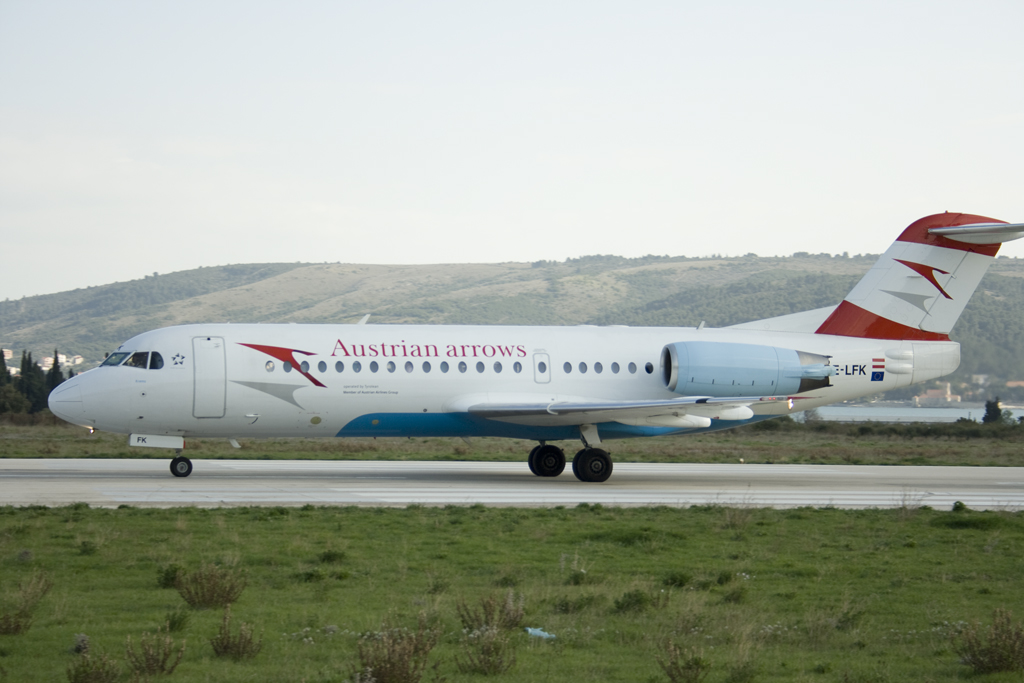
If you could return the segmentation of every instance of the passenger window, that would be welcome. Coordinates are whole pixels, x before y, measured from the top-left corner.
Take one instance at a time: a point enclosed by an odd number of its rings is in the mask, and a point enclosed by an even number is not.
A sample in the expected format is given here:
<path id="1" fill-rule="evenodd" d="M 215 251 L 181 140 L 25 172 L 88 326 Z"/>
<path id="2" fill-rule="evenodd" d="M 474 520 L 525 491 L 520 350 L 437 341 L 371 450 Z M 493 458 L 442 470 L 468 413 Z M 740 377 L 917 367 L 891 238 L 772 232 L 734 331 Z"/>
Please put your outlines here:
<path id="1" fill-rule="evenodd" d="M 423 372 L 428 374 L 431 370 L 431 365 L 428 361 L 424 361 L 422 367 Z"/>
<path id="2" fill-rule="evenodd" d="M 150 355 L 149 369 L 160 369 L 164 366 L 164 362 L 162 356 L 157 352 L 152 352 Z"/>
<path id="3" fill-rule="evenodd" d="M 292 366 L 291 362 L 287 361 L 283 361 L 283 368 L 284 372 L 289 373 L 292 371 Z"/>
<path id="4" fill-rule="evenodd" d="M 521 373 L 522 369 L 522 364 L 518 361 L 513 364 L 513 369 L 515 373 Z"/>
<path id="5" fill-rule="evenodd" d="M 458 368 L 460 373 L 465 373 L 467 370 L 467 365 L 464 361 L 460 361 Z"/>
<path id="6" fill-rule="evenodd" d="M 336 372 L 340 373 L 344 371 L 344 363 L 340 361 L 335 362 L 335 368 Z"/>
<path id="7" fill-rule="evenodd" d="M 369 368 L 372 373 L 376 373 L 378 371 L 379 367 L 378 363 L 375 361 L 371 361 Z"/>
<path id="8" fill-rule="evenodd" d="M 361 362 L 359 361 L 355 361 L 352 365 L 352 369 L 355 373 L 359 373 L 361 370 Z"/>
<path id="9" fill-rule="evenodd" d="M 620 371 L 620 367 L 618 363 L 614 361 L 611 365 L 612 373 L 616 374 Z"/>
<path id="10" fill-rule="evenodd" d="M 396 369 L 396 365 L 393 361 L 389 361 L 386 366 L 389 373 L 394 373 Z"/>
<path id="11" fill-rule="evenodd" d="M 446 374 L 449 370 L 449 364 L 446 362 L 442 361 L 440 365 L 441 372 Z"/>
<path id="12" fill-rule="evenodd" d="M 493 368 L 495 373 L 501 373 L 502 371 L 502 365 L 501 363 L 496 361 L 494 364 Z"/>
<path id="13" fill-rule="evenodd" d="M 148 360 L 149 352 L 135 352 L 124 364 L 125 367 L 147 368 L 148 364 Z"/>
<path id="14" fill-rule="evenodd" d="M 580 362 L 579 365 L 579 371 L 584 374 L 587 372 L 587 364 L 584 362 Z"/>
<path id="15" fill-rule="evenodd" d="M 409 373 L 413 372 L 414 366 L 412 362 L 410 361 L 406 361 L 405 366 L 405 370 L 408 374 Z"/>
<path id="16" fill-rule="evenodd" d="M 545 362 L 542 361 L 537 364 L 537 369 L 539 373 L 544 374 L 547 372 L 547 366 Z"/>
<path id="17" fill-rule="evenodd" d="M 267 372 L 273 372 L 275 365 L 273 361 L 267 361 L 265 365 L 265 368 Z"/>
<path id="18" fill-rule="evenodd" d="M 303 361 L 300 365 L 301 371 L 303 373 L 308 373 L 309 371 L 309 364 L 307 361 Z"/>
<path id="19" fill-rule="evenodd" d="M 654 366 L 651 362 L 647 362 L 645 366 L 645 370 L 648 374 L 652 374 L 654 370 Z"/>
<path id="20" fill-rule="evenodd" d="M 320 361 L 318 364 L 318 369 L 320 373 L 325 373 L 327 370 L 327 365 L 325 361 Z"/>
<path id="21" fill-rule="evenodd" d="M 571 363 L 567 362 L 565 362 L 563 366 L 563 369 L 566 374 L 570 374 L 572 370 L 572 368 Z"/>
<path id="22" fill-rule="evenodd" d="M 477 362 L 476 365 L 476 369 L 478 373 L 483 373 L 485 368 L 485 366 L 483 362 Z"/>
<path id="23" fill-rule="evenodd" d="M 121 364 L 130 354 L 129 352 L 116 352 L 111 354 L 103 361 L 102 366 L 116 366 Z"/>
<path id="24" fill-rule="evenodd" d="M 603 372 L 603 367 L 602 363 L 598 362 L 597 361 L 594 365 L 594 369 L 595 373 L 600 374 Z"/>
<path id="25" fill-rule="evenodd" d="M 635 374 L 637 370 L 637 366 L 634 362 L 630 362 L 628 366 L 628 369 L 631 374 Z"/>

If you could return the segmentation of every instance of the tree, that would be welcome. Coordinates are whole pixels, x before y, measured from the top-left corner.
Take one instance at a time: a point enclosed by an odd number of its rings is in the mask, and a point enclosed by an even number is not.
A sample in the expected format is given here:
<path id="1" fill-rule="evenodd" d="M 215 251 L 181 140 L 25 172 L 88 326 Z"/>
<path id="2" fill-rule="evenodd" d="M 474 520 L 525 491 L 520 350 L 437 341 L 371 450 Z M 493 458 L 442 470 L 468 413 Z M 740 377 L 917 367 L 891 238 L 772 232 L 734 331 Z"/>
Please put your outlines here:
<path id="1" fill-rule="evenodd" d="M 30 403 L 15 387 L 12 383 L 9 382 L 0 386 L 0 413 L 24 413 L 28 411 L 30 407 Z"/>
<path id="2" fill-rule="evenodd" d="M 3 387 L 12 383 L 8 369 L 2 352 L 0 352 L 0 390 Z"/>
<path id="3" fill-rule="evenodd" d="M 58 361 L 58 351 L 55 347 L 54 354 L 54 361 L 50 371 L 46 373 L 45 380 L 46 394 L 47 398 L 51 392 L 64 381 L 64 377 Z"/>
<path id="4" fill-rule="evenodd" d="M 994 399 L 985 401 L 985 415 L 981 419 L 982 423 L 989 425 L 996 425 L 1006 421 L 1004 413 L 1010 413 L 1010 411 L 1004 411 L 999 403 L 999 398 L 997 395 Z M 1012 412 L 1010 417 L 1013 418 Z"/>
<path id="5" fill-rule="evenodd" d="M 46 388 L 46 377 L 41 368 L 33 362 L 31 353 L 23 351 L 21 363 L 21 373 L 18 379 L 17 387 L 19 392 L 27 399 L 30 405 L 29 412 L 36 413 L 46 408 L 48 395 Z"/>

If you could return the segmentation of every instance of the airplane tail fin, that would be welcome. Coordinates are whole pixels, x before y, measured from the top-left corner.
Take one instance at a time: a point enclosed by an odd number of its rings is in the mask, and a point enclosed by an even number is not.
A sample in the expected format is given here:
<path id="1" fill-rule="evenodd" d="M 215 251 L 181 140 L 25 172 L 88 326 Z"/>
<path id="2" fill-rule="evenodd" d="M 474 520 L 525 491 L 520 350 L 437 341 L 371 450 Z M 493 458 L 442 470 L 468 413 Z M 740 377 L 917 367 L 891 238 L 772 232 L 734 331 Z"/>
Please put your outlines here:
<path id="1" fill-rule="evenodd" d="M 957 213 L 942 213 L 922 218 L 907 227 L 873 267 L 815 332 L 821 334 L 880 339 L 934 341 L 948 341 L 948 335 L 997 253 L 1001 243 L 1024 237 L 1024 224 L 1011 224 L 981 216 Z"/>

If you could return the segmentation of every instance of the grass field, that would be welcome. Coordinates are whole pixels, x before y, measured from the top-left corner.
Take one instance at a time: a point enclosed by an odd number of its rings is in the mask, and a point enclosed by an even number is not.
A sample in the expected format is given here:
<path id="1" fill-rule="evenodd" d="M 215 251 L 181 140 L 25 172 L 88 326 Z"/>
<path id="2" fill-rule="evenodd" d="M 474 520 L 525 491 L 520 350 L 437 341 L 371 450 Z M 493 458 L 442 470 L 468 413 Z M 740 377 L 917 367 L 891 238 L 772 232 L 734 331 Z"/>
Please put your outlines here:
<path id="1" fill-rule="evenodd" d="M 1024 425 L 945 424 L 851 425 L 828 423 L 805 425 L 775 420 L 748 427 L 699 435 L 622 440 L 605 442 L 616 462 L 688 462 L 807 463 L 830 464 L 1011 466 L 1024 465 Z M 533 442 L 481 437 L 468 443 L 454 438 L 405 439 L 241 439 L 242 450 L 234 449 L 223 439 L 187 439 L 186 455 L 207 459 L 304 459 L 525 461 Z M 172 453 L 162 449 L 128 448 L 126 436 L 88 431 L 68 424 L 20 426 L 0 423 L 0 457 L 160 458 L 169 459 Z M 570 458 L 580 446 L 576 441 L 561 443 Z"/>
<path id="2" fill-rule="evenodd" d="M 966 678 L 971 670 L 959 663 L 951 640 L 966 621 L 990 622 L 995 608 L 1006 607 L 1024 617 L 1020 574 L 1024 537 L 1024 514 L 916 509 L 883 510 L 690 508 L 615 509 L 584 505 L 573 509 L 506 509 L 474 507 L 383 509 L 332 508 L 132 509 L 101 510 L 82 505 L 60 508 L 0 508 L 0 586 L 8 613 L 18 584 L 43 571 L 54 587 L 38 605 L 32 627 L 21 635 L 0 635 L 0 681 L 64 681 L 78 633 L 88 635 L 92 650 L 123 661 L 126 637 L 154 631 L 185 603 L 174 588 L 159 588 L 159 580 L 173 564 L 189 571 L 211 562 L 243 571 L 249 584 L 232 609 L 234 621 L 252 623 L 264 643 L 254 660 L 216 659 L 208 639 L 216 634 L 223 614 L 219 609 L 193 610 L 186 626 L 171 637 L 188 641 L 182 662 L 169 681 L 344 681 L 354 669 L 359 635 L 380 630 L 385 618 L 394 626 L 415 627 L 420 616 L 441 636 L 430 657 L 440 675 L 452 682 L 482 679 L 481 675 L 460 672 L 454 657 L 465 661 L 468 644 L 456 611 L 460 600 L 473 607 L 483 595 L 522 597 L 526 616 L 506 637 L 517 658 L 513 669 L 495 678 L 510 681 L 668 681 L 656 662 L 668 640 L 700 652 L 710 667 L 707 681 L 940 681 Z M 523 627 L 542 628 L 557 637 L 547 641 L 525 634 Z M 1019 675 L 995 674 L 978 680 L 1019 680 Z"/>

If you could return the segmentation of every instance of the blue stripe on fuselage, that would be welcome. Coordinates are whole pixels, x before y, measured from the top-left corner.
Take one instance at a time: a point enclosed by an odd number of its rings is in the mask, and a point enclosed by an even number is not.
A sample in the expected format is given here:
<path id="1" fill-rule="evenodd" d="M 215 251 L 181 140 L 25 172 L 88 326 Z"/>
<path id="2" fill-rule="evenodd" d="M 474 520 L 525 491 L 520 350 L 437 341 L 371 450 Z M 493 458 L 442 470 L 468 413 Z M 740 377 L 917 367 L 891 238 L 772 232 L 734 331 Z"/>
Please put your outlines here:
<path id="1" fill-rule="evenodd" d="M 338 437 L 500 437 L 547 441 L 580 439 L 579 427 L 573 425 L 557 426 L 534 426 L 513 424 L 479 417 L 466 413 L 375 413 L 358 417 L 349 422 L 337 433 Z M 748 420 L 740 421 L 714 420 L 711 427 L 696 429 L 677 429 L 668 427 L 634 426 L 613 422 L 597 423 L 601 439 L 616 439 L 677 434 L 693 434 L 733 428 L 778 416 L 756 416 Z"/>

